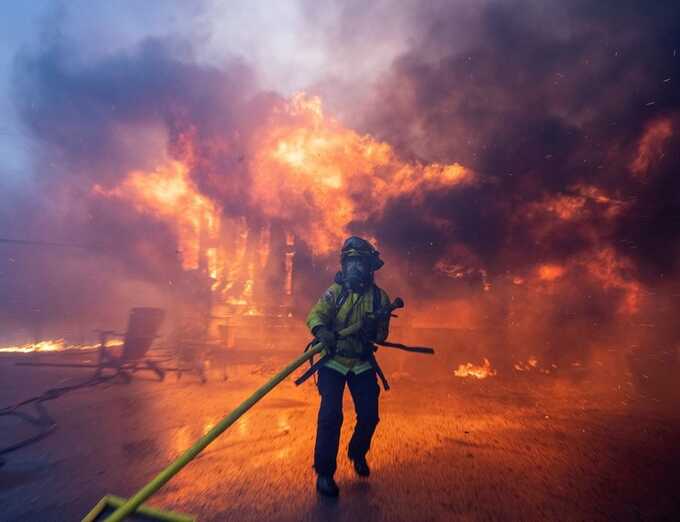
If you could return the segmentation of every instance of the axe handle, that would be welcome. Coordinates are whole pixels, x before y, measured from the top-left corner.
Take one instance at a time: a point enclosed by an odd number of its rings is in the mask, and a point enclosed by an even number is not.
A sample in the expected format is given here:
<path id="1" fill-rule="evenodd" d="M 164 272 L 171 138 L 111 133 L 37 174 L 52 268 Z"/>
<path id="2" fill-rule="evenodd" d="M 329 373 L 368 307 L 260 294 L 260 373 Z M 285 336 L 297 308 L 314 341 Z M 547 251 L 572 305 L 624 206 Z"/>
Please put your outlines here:
<path id="1" fill-rule="evenodd" d="M 435 354 L 434 349 L 429 347 L 409 346 L 399 343 L 386 342 L 376 343 L 380 346 L 391 348 L 399 349 L 405 351 L 417 353 L 430 354 Z"/>

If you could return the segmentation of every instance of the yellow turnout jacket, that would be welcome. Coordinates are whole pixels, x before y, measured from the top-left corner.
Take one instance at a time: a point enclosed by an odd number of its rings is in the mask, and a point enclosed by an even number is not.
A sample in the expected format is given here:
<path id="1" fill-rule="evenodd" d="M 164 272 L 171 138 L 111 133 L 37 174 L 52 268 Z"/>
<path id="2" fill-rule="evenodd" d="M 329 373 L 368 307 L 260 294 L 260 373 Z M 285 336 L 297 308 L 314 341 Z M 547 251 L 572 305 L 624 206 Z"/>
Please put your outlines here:
<path id="1" fill-rule="evenodd" d="M 383 290 L 374 285 L 369 286 L 362 294 L 348 290 L 343 291 L 342 285 L 334 283 L 323 295 L 309 312 L 306 322 L 311 331 L 320 324 L 336 332 L 361 320 L 367 315 L 390 303 L 387 293 Z M 369 361 L 359 358 L 364 350 L 363 341 L 360 336 L 353 336 L 343 339 L 338 339 L 336 353 L 325 365 L 346 375 L 349 371 L 358 374 L 368 370 L 372 367 Z M 382 342 L 387 339 L 389 328 L 389 318 L 378 321 L 377 328 L 376 342 Z M 379 296 L 380 302 L 374 305 L 375 296 Z M 324 349 L 322 356 L 326 354 Z"/>

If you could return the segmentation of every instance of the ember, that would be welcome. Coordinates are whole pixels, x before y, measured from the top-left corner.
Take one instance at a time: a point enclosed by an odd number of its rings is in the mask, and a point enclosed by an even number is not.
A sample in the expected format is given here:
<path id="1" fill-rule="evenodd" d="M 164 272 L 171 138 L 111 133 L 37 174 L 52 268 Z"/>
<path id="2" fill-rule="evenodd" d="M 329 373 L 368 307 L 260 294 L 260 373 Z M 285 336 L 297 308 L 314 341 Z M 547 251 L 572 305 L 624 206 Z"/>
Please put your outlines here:
<path id="1" fill-rule="evenodd" d="M 537 357 L 532 356 L 525 362 L 518 362 L 514 364 L 514 369 L 518 371 L 526 371 L 537 368 L 538 364 Z"/>

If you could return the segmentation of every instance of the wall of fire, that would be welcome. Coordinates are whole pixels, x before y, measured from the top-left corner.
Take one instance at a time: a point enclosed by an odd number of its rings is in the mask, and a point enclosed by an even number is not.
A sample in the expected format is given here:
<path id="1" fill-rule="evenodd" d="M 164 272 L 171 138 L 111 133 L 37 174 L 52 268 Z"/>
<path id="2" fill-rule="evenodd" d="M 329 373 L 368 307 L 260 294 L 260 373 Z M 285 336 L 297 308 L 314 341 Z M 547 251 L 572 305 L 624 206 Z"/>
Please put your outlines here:
<path id="1" fill-rule="evenodd" d="M 184 241 L 183 248 L 179 252 L 184 270 L 184 280 L 178 288 L 181 298 L 186 304 L 180 311 L 181 321 L 188 323 L 187 328 L 206 329 L 208 337 L 221 338 L 232 345 L 239 329 L 250 328 L 263 321 L 280 322 L 292 317 L 294 287 L 295 236 L 279 224 L 265 223 L 250 223 L 246 217 L 234 218 L 210 212 L 202 212 L 194 240 Z"/>

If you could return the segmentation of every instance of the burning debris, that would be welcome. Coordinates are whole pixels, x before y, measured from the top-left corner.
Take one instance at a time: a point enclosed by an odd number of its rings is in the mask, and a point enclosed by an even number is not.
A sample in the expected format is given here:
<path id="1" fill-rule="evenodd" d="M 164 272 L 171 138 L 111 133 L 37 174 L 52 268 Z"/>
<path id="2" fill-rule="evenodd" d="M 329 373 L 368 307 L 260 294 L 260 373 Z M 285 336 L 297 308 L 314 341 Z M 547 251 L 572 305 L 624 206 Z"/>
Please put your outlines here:
<path id="1" fill-rule="evenodd" d="M 538 359 L 532 355 L 526 362 L 519 362 L 515 363 L 514 368 L 517 371 L 529 371 L 538 367 Z"/>
<path id="2" fill-rule="evenodd" d="M 550 365 L 550 368 L 541 367 L 538 360 L 535 356 L 531 356 L 525 361 L 519 361 L 515 363 L 513 367 L 515 371 L 520 372 L 533 372 L 531 371 L 539 372 L 545 374 L 549 374 L 559 367 L 554 363 Z"/>
<path id="3" fill-rule="evenodd" d="M 0 353 L 35 353 L 77 351 L 89 351 L 98 349 L 100 344 L 74 344 L 68 343 L 63 339 L 54 339 L 48 340 L 14 346 L 10 346 L 0 347 Z M 121 340 L 110 340 L 108 346 L 121 346 L 124 342 Z"/>
<path id="4" fill-rule="evenodd" d="M 514 368 L 519 372 L 527 372 L 536 368 L 538 368 L 538 359 L 532 355 L 532 356 L 527 359 L 526 362 L 520 361 L 515 363 Z"/>
<path id="5" fill-rule="evenodd" d="M 454 371 L 454 376 L 463 378 L 468 377 L 479 379 L 484 379 L 498 374 L 491 366 L 490 361 L 486 358 L 484 358 L 481 366 L 469 362 L 461 365 Z"/>

